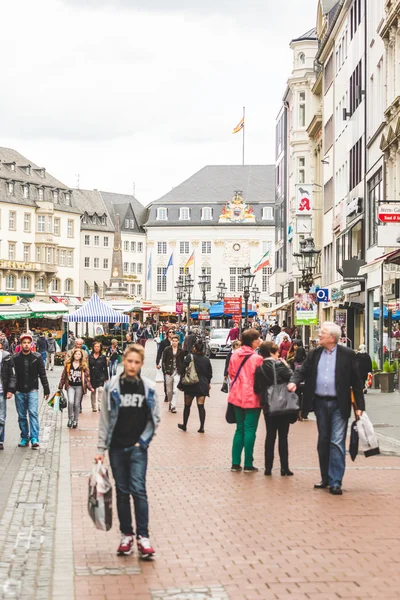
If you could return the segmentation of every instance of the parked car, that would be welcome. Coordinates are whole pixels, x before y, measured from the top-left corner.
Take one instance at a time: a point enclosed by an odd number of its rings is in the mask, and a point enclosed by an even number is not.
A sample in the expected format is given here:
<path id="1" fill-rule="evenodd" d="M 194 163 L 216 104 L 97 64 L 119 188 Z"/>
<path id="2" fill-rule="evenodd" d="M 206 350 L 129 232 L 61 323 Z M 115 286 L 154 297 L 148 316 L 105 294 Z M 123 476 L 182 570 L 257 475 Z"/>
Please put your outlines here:
<path id="1" fill-rule="evenodd" d="M 231 343 L 226 343 L 227 338 L 230 330 L 226 328 L 222 329 L 215 329 L 211 332 L 209 344 L 210 344 L 210 357 L 214 358 L 218 356 L 226 356 L 229 352 L 231 348 Z"/>

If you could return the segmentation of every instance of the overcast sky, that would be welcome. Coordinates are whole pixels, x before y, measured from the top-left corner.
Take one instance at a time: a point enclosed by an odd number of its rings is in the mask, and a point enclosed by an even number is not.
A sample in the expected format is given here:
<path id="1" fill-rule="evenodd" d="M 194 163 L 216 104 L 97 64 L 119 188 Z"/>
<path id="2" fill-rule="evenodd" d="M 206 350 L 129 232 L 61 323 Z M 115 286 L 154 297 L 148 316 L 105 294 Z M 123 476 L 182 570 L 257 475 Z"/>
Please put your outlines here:
<path id="1" fill-rule="evenodd" d="M 19 0 L 15 2 L 2 2 L 2 33 L 0 41 L 3 68 L 0 101 L 0 145 L 14 148 L 71 187 L 76 187 L 79 173 L 80 187 L 131 194 L 135 183 L 137 198 L 145 204 L 159 197 L 207 164 L 241 164 L 241 134 L 232 135 L 232 129 L 241 120 L 242 106 L 246 105 L 246 164 L 272 164 L 274 159 L 274 133 L 275 121 L 292 63 L 291 40 L 315 26 L 317 0 L 126 0 Z"/>

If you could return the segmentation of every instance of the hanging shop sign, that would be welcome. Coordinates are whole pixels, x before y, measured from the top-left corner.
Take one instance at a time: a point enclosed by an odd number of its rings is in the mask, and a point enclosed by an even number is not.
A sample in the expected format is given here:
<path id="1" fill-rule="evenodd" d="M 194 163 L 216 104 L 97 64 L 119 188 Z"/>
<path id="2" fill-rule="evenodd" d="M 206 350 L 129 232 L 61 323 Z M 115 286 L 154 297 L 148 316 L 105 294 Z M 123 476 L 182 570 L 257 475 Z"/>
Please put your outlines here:
<path id="1" fill-rule="evenodd" d="M 378 209 L 378 218 L 380 222 L 387 223 L 400 223 L 400 203 L 380 203 Z"/>
<path id="2" fill-rule="evenodd" d="M 343 260 L 342 266 L 343 268 L 343 281 L 365 281 L 366 275 L 359 275 L 359 270 L 362 266 L 366 264 L 364 259 L 352 259 L 350 260 Z"/>
<path id="3" fill-rule="evenodd" d="M 199 306 L 198 315 L 198 319 L 202 321 L 206 321 L 210 320 L 209 305 L 204 304 L 200 304 Z"/>
<path id="4" fill-rule="evenodd" d="M 16 296 L 0 296 L 0 305 L 13 305 L 17 303 L 18 299 L 18 297 Z"/>
<path id="5" fill-rule="evenodd" d="M 176 314 L 178 314 L 182 315 L 183 313 L 183 309 L 184 305 L 183 302 L 176 302 L 176 305 L 175 310 Z"/>
<path id="6" fill-rule="evenodd" d="M 345 299 L 345 295 L 343 291 L 336 288 L 332 288 L 331 293 L 331 301 L 334 302 L 340 302 L 344 300 Z"/>
<path id="7" fill-rule="evenodd" d="M 225 297 L 224 302 L 224 314 L 229 315 L 242 317 L 242 296 L 239 297 Z"/>
<path id="8" fill-rule="evenodd" d="M 295 325 L 318 325 L 318 308 L 316 294 L 308 294 L 295 294 Z"/>
<path id="9" fill-rule="evenodd" d="M 349 219 L 354 217 L 358 215 L 362 212 L 362 198 L 354 198 L 350 200 L 349 200 L 346 207 L 346 217 Z"/>
<path id="10" fill-rule="evenodd" d="M 312 216 L 312 185 L 303 184 L 299 185 L 296 185 L 296 215 L 308 216 Z"/>
<path id="11" fill-rule="evenodd" d="M 319 288 L 316 292 L 317 301 L 320 302 L 329 302 L 329 289 L 327 288 Z"/>

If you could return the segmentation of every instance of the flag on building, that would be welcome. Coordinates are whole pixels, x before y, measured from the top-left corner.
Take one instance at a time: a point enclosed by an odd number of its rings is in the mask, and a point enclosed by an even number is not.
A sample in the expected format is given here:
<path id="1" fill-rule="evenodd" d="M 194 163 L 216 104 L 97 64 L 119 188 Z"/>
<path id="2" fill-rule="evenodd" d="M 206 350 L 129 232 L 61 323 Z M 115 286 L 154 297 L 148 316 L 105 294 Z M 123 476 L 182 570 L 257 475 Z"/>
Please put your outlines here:
<path id="1" fill-rule="evenodd" d="M 165 269 L 163 276 L 164 279 L 167 275 L 167 274 L 169 267 L 173 265 L 173 255 L 172 252 L 166 268 Z"/>
<path id="2" fill-rule="evenodd" d="M 194 250 L 192 254 L 186 263 L 184 267 L 185 273 L 187 269 L 194 264 Z"/>
<path id="3" fill-rule="evenodd" d="M 269 253 L 269 249 L 263 256 L 260 260 L 254 267 L 254 274 L 261 270 L 261 269 L 265 267 L 270 266 Z"/>
<path id="4" fill-rule="evenodd" d="M 152 253 L 150 253 L 148 264 L 147 280 L 149 281 L 151 280 L 152 262 Z"/>
<path id="5" fill-rule="evenodd" d="M 245 122 L 245 118 L 243 116 L 242 118 L 238 125 L 234 128 L 232 133 L 235 134 L 242 130 L 244 127 Z"/>

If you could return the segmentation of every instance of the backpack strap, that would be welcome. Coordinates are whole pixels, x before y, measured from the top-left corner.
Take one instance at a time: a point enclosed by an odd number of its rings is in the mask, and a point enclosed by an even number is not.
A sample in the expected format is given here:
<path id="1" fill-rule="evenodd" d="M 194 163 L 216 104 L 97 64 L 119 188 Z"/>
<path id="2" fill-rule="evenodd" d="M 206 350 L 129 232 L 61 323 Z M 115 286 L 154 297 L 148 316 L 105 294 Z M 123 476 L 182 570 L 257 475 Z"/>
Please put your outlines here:
<path id="1" fill-rule="evenodd" d="M 248 354 L 250 355 L 245 356 L 240 365 L 233 381 L 230 386 L 231 390 L 237 380 L 242 369 L 244 365 L 247 361 L 252 355 L 253 354 Z"/>

